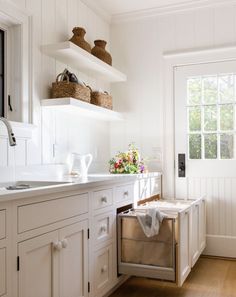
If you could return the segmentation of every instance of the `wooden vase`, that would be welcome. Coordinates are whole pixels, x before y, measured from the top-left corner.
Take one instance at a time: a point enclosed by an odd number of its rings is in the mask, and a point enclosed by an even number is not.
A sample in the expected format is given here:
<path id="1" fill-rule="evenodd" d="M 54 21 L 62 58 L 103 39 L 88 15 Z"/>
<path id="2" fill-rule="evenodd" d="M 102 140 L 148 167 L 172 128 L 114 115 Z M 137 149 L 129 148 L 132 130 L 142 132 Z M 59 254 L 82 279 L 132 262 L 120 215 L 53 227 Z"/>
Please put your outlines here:
<path id="1" fill-rule="evenodd" d="M 95 46 L 92 49 L 91 53 L 98 58 L 110 65 L 112 65 L 112 58 L 110 54 L 110 53 L 107 52 L 105 48 L 107 43 L 106 41 L 102 40 L 95 40 L 94 42 Z"/>
<path id="2" fill-rule="evenodd" d="M 74 34 L 72 38 L 69 40 L 72 42 L 83 49 L 90 53 L 91 53 L 91 47 L 89 43 L 84 39 L 84 37 L 86 33 L 85 29 L 81 27 L 74 27 L 72 31 Z"/>

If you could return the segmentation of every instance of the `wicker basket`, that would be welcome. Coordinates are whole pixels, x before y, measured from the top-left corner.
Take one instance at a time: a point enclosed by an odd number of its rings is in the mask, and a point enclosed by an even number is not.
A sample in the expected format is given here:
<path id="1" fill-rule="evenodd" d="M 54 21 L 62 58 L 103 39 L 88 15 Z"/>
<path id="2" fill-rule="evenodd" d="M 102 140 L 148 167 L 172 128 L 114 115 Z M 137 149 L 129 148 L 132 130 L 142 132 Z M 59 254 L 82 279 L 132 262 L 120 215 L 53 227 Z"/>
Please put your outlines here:
<path id="1" fill-rule="evenodd" d="M 59 98 L 70 97 L 84 101 L 90 103 L 91 97 L 91 93 L 90 88 L 77 83 L 71 82 L 69 82 L 69 76 L 62 73 L 61 73 L 56 77 L 56 82 L 52 83 L 52 98 Z M 59 76 L 65 76 L 67 80 L 65 81 L 59 81 Z"/>
<path id="2" fill-rule="evenodd" d="M 112 96 L 111 96 L 106 92 L 98 92 L 96 91 L 91 93 L 91 103 L 108 109 L 112 109 L 113 108 L 112 103 Z"/>

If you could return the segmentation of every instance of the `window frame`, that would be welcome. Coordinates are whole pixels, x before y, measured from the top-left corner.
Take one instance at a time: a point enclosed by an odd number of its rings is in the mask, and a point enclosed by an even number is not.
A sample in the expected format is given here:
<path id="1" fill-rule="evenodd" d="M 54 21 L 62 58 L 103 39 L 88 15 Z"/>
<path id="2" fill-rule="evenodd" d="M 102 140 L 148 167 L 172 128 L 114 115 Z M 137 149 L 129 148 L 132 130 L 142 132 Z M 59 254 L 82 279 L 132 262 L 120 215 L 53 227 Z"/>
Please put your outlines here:
<path id="1" fill-rule="evenodd" d="M 31 32 L 32 20 L 29 12 L 25 10 L 22 10 L 9 1 L 2 1 L 0 8 L 0 26 L 5 32 L 5 104 L 4 115 L 8 120 L 22 123 L 31 124 L 33 123 L 32 114 L 32 75 L 29 74 L 32 72 L 32 53 L 30 49 L 30 45 L 32 41 Z M 9 111 L 8 104 L 8 98 L 9 94 L 13 110 Z"/>

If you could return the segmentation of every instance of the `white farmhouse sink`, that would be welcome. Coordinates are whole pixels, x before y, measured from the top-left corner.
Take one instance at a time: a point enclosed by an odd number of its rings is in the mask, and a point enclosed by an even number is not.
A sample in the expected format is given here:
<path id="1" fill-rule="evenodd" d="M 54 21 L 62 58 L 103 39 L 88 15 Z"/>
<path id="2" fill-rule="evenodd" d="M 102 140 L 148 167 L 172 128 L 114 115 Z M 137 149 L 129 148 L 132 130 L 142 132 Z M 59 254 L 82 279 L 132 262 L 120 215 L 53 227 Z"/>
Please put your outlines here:
<path id="1" fill-rule="evenodd" d="M 44 187 L 61 185 L 70 183 L 72 182 L 58 181 L 18 181 L 12 183 L 10 182 L 2 184 L 0 184 L 1 189 L 2 188 L 4 188 L 7 190 L 24 190 L 28 189 Z"/>

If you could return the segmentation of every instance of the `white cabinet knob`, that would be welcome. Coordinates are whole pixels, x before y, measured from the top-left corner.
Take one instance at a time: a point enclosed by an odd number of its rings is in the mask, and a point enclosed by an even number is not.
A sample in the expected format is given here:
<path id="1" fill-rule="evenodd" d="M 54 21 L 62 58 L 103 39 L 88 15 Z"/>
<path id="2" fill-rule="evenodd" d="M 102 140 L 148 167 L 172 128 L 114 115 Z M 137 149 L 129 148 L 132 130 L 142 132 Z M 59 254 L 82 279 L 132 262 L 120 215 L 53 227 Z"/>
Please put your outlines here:
<path id="1" fill-rule="evenodd" d="M 60 241 L 55 242 L 53 244 L 53 248 L 58 251 L 60 251 L 63 247 L 62 246 L 62 242 Z"/>
<path id="2" fill-rule="evenodd" d="M 102 197 L 101 198 L 101 202 L 103 203 L 107 203 L 107 198 L 108 197 L 104 196 Z"/>
<path id="3" fill-rule="evenodd" d="M 105 264 L 101 269 L 101 273 L 105 273 L 107 270 L 107 266 Z"/>
<path id="4" fill-rule="evenodd" d="M 62 248 L 67 248 L 68 244 L 68 240 L 67 239 L 63 239 L 61 242 L 62 244 Z"/>

